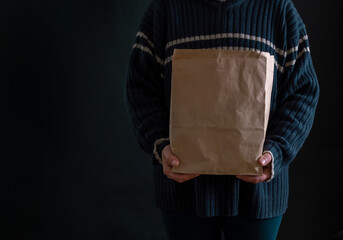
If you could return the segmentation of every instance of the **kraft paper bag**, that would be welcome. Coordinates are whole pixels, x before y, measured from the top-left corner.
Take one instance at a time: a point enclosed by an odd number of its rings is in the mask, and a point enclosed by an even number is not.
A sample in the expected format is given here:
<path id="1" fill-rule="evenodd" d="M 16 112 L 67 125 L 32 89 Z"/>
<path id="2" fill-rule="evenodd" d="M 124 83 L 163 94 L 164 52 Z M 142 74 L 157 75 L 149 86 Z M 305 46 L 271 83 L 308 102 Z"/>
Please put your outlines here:
<path id="1" fill-rule="evenodd" d="M 180 165 L 171 170 L 176 173 L 212 174 L 219 175 L 262 175 L 262 167 L 258 165 L 257 160 L 262 154 L 269 114 L 274 68 L 274 57 L 268 53 L 262 52 L 213 49 L 175 49 L 172 64 L 170 123 L 169 135 L 172 152 L 180 159 Z"/>

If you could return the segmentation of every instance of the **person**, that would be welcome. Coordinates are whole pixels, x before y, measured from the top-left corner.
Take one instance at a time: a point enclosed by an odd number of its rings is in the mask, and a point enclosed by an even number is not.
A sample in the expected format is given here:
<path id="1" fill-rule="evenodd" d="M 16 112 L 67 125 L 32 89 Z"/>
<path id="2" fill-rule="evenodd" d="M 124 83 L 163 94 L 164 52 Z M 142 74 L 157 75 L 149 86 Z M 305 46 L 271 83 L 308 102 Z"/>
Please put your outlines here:
<path id="1" fill-rule="evenodd" d="M 311 57 L 308 35 L 303 21 L 291 0 L 152 0 L 142 17 L 128 65 L 125 87 L 125 100 L 136 138 L 141 148 L 152 156 L 154 180 L 154 193 L 156 206 L 160 209 L 170 239 L 219 239 L 222 230 L 226 239 L 276 239 L 281 222 L 288 205 L 289 187 L 289 166 L 303 145 L 312 127 L 319 96 L 319 84 Z M 267 52 L 274 56 L 275 62 L 269 121 L 262 154 L 257 163 L 263 166 L 263 176 L 203 175 L 171 173 L 171 168 L 178 165 L 180 161 L 171 151 L 169 133 L 172 62 L 174 49 L 203 49 L 205 48 L 229 49 L 243 51 Z"/>

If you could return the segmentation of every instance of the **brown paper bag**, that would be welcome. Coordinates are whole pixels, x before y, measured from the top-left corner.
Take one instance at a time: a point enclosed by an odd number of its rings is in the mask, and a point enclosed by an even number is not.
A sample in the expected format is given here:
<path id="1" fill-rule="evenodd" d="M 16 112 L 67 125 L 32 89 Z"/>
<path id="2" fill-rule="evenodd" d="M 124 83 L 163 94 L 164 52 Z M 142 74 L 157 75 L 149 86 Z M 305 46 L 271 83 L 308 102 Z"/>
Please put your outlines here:
<path id="1" fill-rule="evenodd" d="M 257 162 L 258 157 L 262 154 L 269 113 L 274 67 L 274 58 L 268 53 L 262 52 L 226 50 L 216 49 L 175 49 L 172 64 L 171 102 L 170 115 L 170 142 L 172 151 L 180 160 L 179 166 L 173 168 L 172 172 L 181 173 L 211 174 L 222 175 L 262 175 L 262 169 Z"/>

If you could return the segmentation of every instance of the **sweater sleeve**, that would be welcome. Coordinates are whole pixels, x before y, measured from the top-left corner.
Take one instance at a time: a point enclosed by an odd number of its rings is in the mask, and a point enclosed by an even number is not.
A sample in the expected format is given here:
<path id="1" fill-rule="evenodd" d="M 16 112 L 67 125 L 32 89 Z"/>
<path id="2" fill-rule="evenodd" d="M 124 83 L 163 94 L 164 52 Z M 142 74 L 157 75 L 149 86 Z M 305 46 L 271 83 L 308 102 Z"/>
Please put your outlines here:
<path id="1" fill-rule="evenodd" d="M 291 22 L 288 27 L 287 32 L 288 36 L 285 53 L 284 63 L 281 69 L 283 75 L 278 82 L 276 103 L 276 107 L 268 124 L 266 139 L 264 145 L 264 151 L 268 151 L 272 153 L 273 159 L 273 174 L 272 178 L 290 164 L 302 146 L 308 136 L 313 124 L 317 104 L 319 96 L 319 85 L 311 57 L 307 32 L 301 19 L 293 5 L 291 5 L 288 22 Z"/>
<path id="2" fill-rule="evenodd" d="M 163 17 L 156 1 L 152 1 L 144 14 L 134 43 L 127 70 L 125 89 L 125 101 L 127 108 L 129 117 L 131 121 L 136 138 L 141 148 L 148 154 L 156 154 L 156 145 L 164 139 L 169 138 L 169 111 L 165 102 L 163 77 L 163 63 L 161 54 L 158 53 L 159 47 L 163 45 L 163 38 L 158 25 L 163 22 Z"/>

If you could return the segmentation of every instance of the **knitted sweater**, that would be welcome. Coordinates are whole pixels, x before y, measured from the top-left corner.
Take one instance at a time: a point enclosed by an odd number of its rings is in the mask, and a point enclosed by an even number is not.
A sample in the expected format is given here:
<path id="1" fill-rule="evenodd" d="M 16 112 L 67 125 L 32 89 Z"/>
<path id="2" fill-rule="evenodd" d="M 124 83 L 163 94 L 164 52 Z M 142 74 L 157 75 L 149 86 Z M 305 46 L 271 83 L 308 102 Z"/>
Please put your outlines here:
<path id="1" fill-rule="evenodd" d="M 291 0 L 152 0 L 142 19 L 134 44 L 128 67 L 125 89 L 125 98 L 129 115 L 139 144 L 144 151 L 152 156 L 154 169 L 155 201 L 157 207 L 171 211 L 195 211 L 198 216 L 232 216 L 243 214 L 260 219 L 282 215 L 287 210 L 289 191 L 289 167 L 308 135 L 312 126 L 319 95 L 318 81 L 311 59 L 308 36 L 303 22 Z M 185 49 L 215 48 L 247 51 L 268 52 L 275 57 L 275 64 L 270 114 L 264 147 L 264 151 L 270 151 L 273 156 L 274 173 L 272 181 L 255 184 L 248 183 L 228 175 L 203 175 L 183 183 L 178 183 L 163 174 L 162 166 L 158 161 L 163 146 L 169 141 L 169 119 L 173 49 Z"/>

